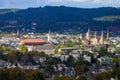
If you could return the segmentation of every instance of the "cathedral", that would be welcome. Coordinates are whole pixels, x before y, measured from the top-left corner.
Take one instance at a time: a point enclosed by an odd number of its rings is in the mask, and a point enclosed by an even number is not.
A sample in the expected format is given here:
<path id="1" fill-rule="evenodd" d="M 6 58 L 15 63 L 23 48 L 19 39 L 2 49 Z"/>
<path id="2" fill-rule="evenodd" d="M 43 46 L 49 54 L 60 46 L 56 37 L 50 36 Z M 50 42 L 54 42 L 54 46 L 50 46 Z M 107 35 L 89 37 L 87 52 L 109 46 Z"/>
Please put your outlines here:
<path id="1" fill-rule="evenodd" d="M 79 37 L 81 42 L 85 45 L 99 45 L 108 44 L 109 42 L 109 31 L 107 31 L 107 35 L 105 39 L 103 31 L 101 31 L 101 35 L 99 37 L 95 31 L 94 34 L 91 34 L 90 29 L 88 29 L 88 30 L 85 36 L 84 37 L 81 33 L 80 36 L 81 37 Z"/>

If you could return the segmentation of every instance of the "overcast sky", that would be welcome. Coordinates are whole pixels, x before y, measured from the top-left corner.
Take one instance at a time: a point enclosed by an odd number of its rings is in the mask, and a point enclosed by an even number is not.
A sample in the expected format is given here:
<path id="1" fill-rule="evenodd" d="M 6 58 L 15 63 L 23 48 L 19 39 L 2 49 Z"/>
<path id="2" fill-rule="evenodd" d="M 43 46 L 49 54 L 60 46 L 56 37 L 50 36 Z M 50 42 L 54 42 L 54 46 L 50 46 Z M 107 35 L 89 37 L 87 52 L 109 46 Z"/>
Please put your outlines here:
<path id="1" fill-rule="evenodd" d="M 120 7 L 120 0 L 0 0 L 0 8 L 23 8 L 34 7 L 47 6 L 47 5 L 54 6 L 60 6 L 61 5 L 75 7 L 88 8 L 92 8 L 96 7 L 94 8 L 99 7 Z"/>

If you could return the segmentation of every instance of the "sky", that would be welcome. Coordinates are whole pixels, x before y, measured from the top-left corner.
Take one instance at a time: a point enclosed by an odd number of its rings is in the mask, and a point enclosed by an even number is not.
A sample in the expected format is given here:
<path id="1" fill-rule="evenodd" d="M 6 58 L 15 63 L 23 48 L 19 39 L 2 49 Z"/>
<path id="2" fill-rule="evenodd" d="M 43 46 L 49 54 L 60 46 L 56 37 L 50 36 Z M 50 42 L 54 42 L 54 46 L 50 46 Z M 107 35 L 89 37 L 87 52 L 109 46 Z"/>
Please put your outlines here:
<path id="1" fill-rule="evenodd" d="M 38 7 L 43 6 L 41 7 L 46 6 L 62 6 L 60 5 L 65 6 L 75 7 L 86 8 L 90 8 L 105 7 L 120 7 L 120 0 L 0 0 L 0 7 L 1 9 L 8 8 L 19 8 L 23 9 L 31 7 Z"/>

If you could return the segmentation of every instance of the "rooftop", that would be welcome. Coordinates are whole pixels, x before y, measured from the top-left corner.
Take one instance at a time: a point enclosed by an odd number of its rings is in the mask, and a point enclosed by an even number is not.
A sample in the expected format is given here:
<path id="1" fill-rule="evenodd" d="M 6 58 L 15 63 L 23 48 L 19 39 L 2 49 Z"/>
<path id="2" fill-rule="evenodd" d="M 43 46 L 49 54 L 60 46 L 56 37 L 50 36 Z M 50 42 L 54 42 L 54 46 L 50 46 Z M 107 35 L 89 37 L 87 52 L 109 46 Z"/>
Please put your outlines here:
<path id="1" fill-rule="evenodd" d="M 25 39 L 21 41 L 20 44 L 42 44 L 46 43 L 46 41 L 42 39 Z"/>

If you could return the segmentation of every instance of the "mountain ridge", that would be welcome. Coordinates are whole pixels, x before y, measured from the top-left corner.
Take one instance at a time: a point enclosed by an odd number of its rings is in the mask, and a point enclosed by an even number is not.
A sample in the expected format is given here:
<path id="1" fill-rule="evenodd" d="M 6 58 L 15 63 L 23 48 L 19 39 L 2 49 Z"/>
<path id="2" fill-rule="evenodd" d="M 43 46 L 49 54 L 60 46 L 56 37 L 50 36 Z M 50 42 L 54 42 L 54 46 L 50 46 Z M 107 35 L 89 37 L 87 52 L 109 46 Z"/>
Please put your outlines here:
<path id="1" fill-rule="evenodd" d="M 108 19 L 111 19 L 111 16 L 116 16 L 120 16 L 120 9 L 118 8 L 110 7 L 92 8 L 77 8 L 73 7 L 57 6 L 44 6 L 46 7 L 31 8 L 25 9 L 21 9 L 17 11 L 13 12 L 9 12 L 4 14 L 0 14 L 0 30 L 3 31 L 11 31 L 22 30 L 24 28 L 27 32 L 27 30 L 30 31 L 32 30 L 38 32 L 47 32 L 49 28 L 51 28 L 53 32 L 73 32 L 71 33 L 78 32 L 85 32 L 89 26 L 92 30 L 96 30 L 98 31 L 102 29 L 107 29 L 112 27 L 117 29 L 120 28 L 120 19 L 116 18 L 118 17 L 113 18 L 116 20 L 112 21 L 106 21 L 102 20 L 105 22 L 95 20 L 94 19 L 94 18 L 98 18 L 98 20 L 101 19 L 105 19 L 101 17 L 103 17 L 107 16 Z"/>

